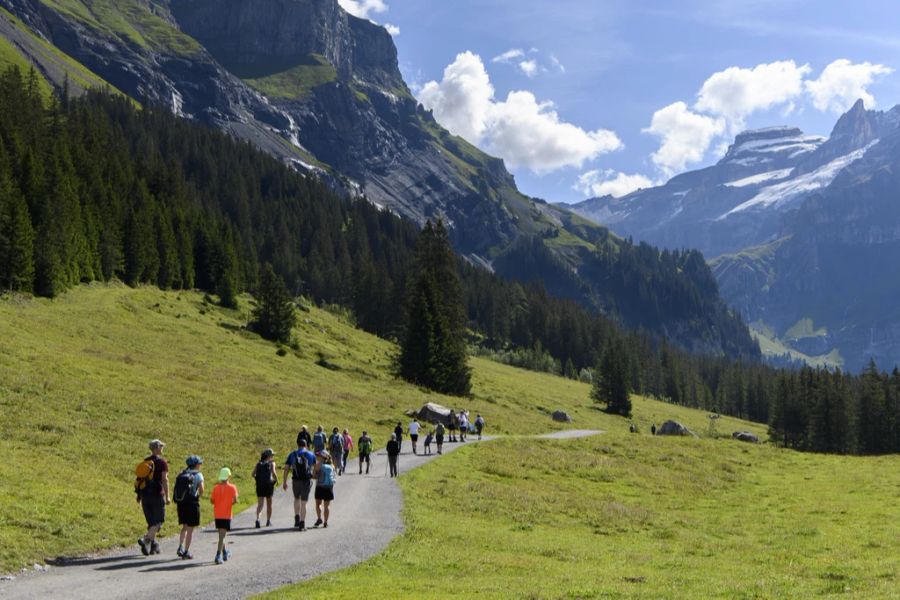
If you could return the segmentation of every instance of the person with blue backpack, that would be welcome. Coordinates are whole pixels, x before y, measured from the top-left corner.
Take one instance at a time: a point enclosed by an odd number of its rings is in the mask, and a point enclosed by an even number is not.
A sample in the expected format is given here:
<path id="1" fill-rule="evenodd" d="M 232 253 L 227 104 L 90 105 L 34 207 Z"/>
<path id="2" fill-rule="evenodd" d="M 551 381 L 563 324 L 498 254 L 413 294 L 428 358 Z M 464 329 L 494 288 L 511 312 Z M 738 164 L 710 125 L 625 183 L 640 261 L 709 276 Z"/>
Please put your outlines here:
<path id="1" fill-rule="evenodd" d="M 327 451 L 323 451 L 320 456 L 321 461 L 317 463 L 313 473 L 316 479 L 315 495 L 317 519 L 314 527 L 322 526 L 327 529 L 330 513 L 330 504 L 334 499 L 334 486 L 336 481 L 335 470 L 332 464 L 332 460 L 331 456 Z"/>
<path id="2" fill-rule="evenodd" d="M 344 452 L 344 437 L 340 432 L 338 427 L 334 427 L 332 434 L 329 439 L 329 452 L 332 459 L 332 463 L 337 475 L 342 475 L 344 470 L 343 458 Z"/>
<path id="3" fill-rule="evenodd" d="M 316 456 L 317 456 L 326 449 L 327 437 L 323 429 L 322 425 L 319 425 L 316 432 L 313 436 L 312 441 L 312 450 Z"/>
<path id="4" fill-rule="evenodd" d="M 306 440 L 300 439 L 298 449 L 289 454 L 285 463 L 283 477 L 283 490 L 288 490 L 288 476 L 290 475 L 294 500 L 294 511 L 295 515 L 294 526 L 301 531 L 305 531 L 305 521 L 307 506 L 312 485 L 313 470 L 316 464 L 316 456 L 307 449 Z"/>
<path id="5" fill-rule="evenodd" d="M 187 560 L 193 559 L 190 549 L 194 529 L 200 526 L 200 499 L 204 491 L 204 477 L 200 471 L 203 463 L 202 458 L 196 455 L 191 455 L 186 460 L 186 467 L 175 479 L 173 498 L 177 508 L 178 522 L 182 527 L 179 536 L 179 545 L 176 554 L 181 558 Z"/>
<path id="6" fill-rule="evenodd" d="M 255 481 L 256 485 L 256 493 L 258 501 L 257 505 L 255 527 L 261 528 L 260 517 L 264 504 L 266 507 L 266 527 L 271 526 L 272 508 L 272 502 L 277 481 L 276 467 L 274 461 L 274 453 L 273 449 L 269 448 L 262 452 L 260 460 L 255 466 L 251 474 Z"/>

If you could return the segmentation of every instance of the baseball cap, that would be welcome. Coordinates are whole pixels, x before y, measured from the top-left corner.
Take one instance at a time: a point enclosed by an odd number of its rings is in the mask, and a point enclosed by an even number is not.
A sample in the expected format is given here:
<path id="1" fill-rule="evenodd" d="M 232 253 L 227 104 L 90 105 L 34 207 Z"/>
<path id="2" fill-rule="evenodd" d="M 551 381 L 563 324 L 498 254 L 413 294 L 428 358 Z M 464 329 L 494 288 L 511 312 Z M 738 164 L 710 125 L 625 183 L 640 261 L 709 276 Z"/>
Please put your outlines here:
<path id="1" fill-rule="evenodd" d="M 226 481 L 230 478 L 232 474 L 231 470 L 227 467 L 224 467 L 220 469 L 219 476 L 219 481 Z"/>
<path id="2" fill-rule="evenodd" d="M 165 443 L 158 439 L 155 439 L 149 442 L 149 449 L 152 450 L 159 449 L 165 446 Z"/>
<path id="3" fill-rule="evenodd" d="M 263 451 L 262 456 L 265 457 L 270 457 L 275 456 L 274 450 L 272 448 L 268 448 Z"/>
<path id="4" fill-rule="evenodd" d="M 186 463 L 188 467 L 192 467 L 203 463 L 203 459 L 196 455 L 191 455 L 186 459 Z"/>

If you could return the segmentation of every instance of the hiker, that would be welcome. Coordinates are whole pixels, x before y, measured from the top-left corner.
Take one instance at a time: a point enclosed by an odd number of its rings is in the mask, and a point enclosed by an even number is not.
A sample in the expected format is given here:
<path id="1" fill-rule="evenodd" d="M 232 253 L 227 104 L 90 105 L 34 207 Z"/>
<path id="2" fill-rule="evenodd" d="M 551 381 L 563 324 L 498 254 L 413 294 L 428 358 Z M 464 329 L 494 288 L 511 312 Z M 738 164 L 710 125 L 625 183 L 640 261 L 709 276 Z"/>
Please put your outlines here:
<path id="1" fill-rule="evenodd" d="M 449 437 L 448 441 L 452 443 L 452 442 L 456 442 L 455 432 L 458 425 L 458 418 L 452 409 L 449 415 L 449 423 L 448 427 L 449 433 Z"/>
<path id="2" fill-rule="evenodd" d="M 460 411 L 458 416 L 459 424 L 460 438 L 460 442 L 466 442 L 466 436 L 468 433 L 468 418 L 467 411 Z"/>
<path id="3" fill-rule="evenodd" d="M 160 553 L 159 545 L 156 541 L 156 537 L 165 520 L 165 508 L 170 502 L 168 475 L 168 462 L 161 456 L 165 445 L 161 440 L 155 439 L 148 443 L 151 455 L 143 460 L 136 469 L 137 481 L 136 480 L 137 501 L 141 504 L 147 525 L 147 533 L 137 541 L 144 556 Z"/>
<path id="4" fill-rule="evenodd" d="M 332 434 L 329 440 L 329 452 L 331 456 L 333 465 L 338 475 L 342 475 L 343 473 L 344 439 L 340 432 L 338 427 L 334 427 Z"/>
<path id="5" fill-rule="evenodd" d="M 199 456 L 191 455 L 186 460 L 186 468 L 176 478 L 173 493 L 173 498 L 177 508 L 178 522 L 182 527 L 179 536 L 179 544 L 176 554 L 183 559 L 189 560 L 194 558 L 190 551 L 194 528 L 200 527 L 200 498 L 204 491 L 204 478 L 200 471 L 203 460 Z"/>
<path id="6" fill-rule="evenodd" d="M 341 472 L 343 473 L 346 469 L 349 456 L 354 446 L 353 440 L 348 430 L 344 428 L 343 433 L 343 441 L 344 443 L 343 448 L 342 467 Z"/>
<path id="7" fill-rule="evenodd" d="M 420 425 L 415 417 L 412 423 L 410 423 L 408 427 L 409 436 L 411 441 L 412 447 L 412 451 L 414 455 L 417 453 L 417 442 L 419 434 Z"/>
<path id="8" fill-rule="evenodd" d="M 325 450 L 326 444 L 326 435 L 324 432 L 322 425 L 318 425 L 316 433 L 313 435 L 312 442 L 312 450 L 316 456 Z"/>
<path id="9" fill-rule="evenodd" d="M 371 459 L 370 458 L 373 446 L 373 440 L 368 436 L 367 431 L 363 431 L 361 436 L 358 441 L 359 459 L 359 474 L 361 474 L 364 461 L 366 465 L 366 474 L 369 474 Z"/>
<path id="10" fill-rule="evenodd" d="M 278 482 L 274 458 L 274 453 L 273 449 L 269 448 L 264 450 L 259 461 L 255 466 L 252 472 L 252 476 L 255 480 L 256 484 L 256 493 L 258 501 L 256 515 L 255 527 L 260 529 L 260 517 L 264 504 L 266 505 L 266 527 L 271 527 L 272 505 L 274 490 Z"/>
<path id="11" fill-rule="evenodd" d="M 335 483 L 335 475 L 330 454 L 326 451 L 320 455 L 321 461 L 317 463 L 313 473 L 316 479 L 315 495 L 317 519 L 314 527 L 322 526 L 327 529 L 330 512 L 330 504 L 334 499 L 334 494 L 333 490 Z"/>
<path id="12" fill-rule="evenodd" d="M 433 438 L 433 431 L 429 430 L 424 440 L 424 452 L 427 456 L 431 454 L 431 445 Z"/>
<path id="13" fill-rule="evenodd" d="M 651 435 L 655 436 L 656 434 L 656 427 L 655 423 L 651 425 Z"/>
<path id="14" fill-rule="evenodd" d="M 635 424 L 632 422 L 631 424 L 630 422 L 629 429 L 630 433 L 635 433 L 637 432 L 637 428 Z"/>
<path id="15" fill-rule="evenodd" d="M 397 421 L 397 424 L 394 430 L 395 439 L 397 443 L 398 454 L 402 448 L 403 429 L 401 423 Z"/>
<path id="16" fill-rule="evenodd" d="M 297 439 L 297 447 L 299 447 L 301 440 L 305 441 L 307 448 L 312 447 L 312 437 L 308 430 L 307 424 L 306 426 L 305 424 L 301 426 L 301 430 L 298 432 Z"/>
<path id="17" fill-rule="evenodd" d="M 400 452 L 400 445 L 396 438 L 396 434 L 392 434 L 390 440 L 387 444 L 386 448 L 387 452 L 391 478 L 395 477 L 399 475 L 398 468 L 398 459 Z"/>
<path id="18" fill-rule="evenodd" d="M 437 454 L 440 455 L 442 454 L 442 446 L 444 441 L 444 437 L 445 429 L 443 423 L 439 422 L 438 423 L 435 429 L 435 438 L 437 450 Z"/>
<path id="19" fill-rule="evenodd" d="M 298 448 L 287 457 L 283 474 L 284 479 L 283 488 L 286 492 L 288 488 L 288 477 L 290 473 L 294 500 L 294 527 L 301 531 L 305 531 L 305 521 L 307 506 L 312 485 L 312 472 L 316 462 L 316 456 L 308 449 L 306 440 L 300 440 Z"/>
<path id="20" fill-rule="evenodd" d="M 478 413 L 475 420 L 475 425 L 478 438 L 480 441 L 482 438 L 482 433 L 485 425 L 485 421 L 483 417 Z"/>
<path id="21" fill-rule="evenodd" d="M 218 541 L 215 564 L 221 564 L 231 558 L 231 551 L 225 548 L 225 537 L 230 530 L 233 513 L 233 506 L 238 502 L 238 488 L 229 481 L 232 475 L 231 469 L 224 467 L 219 471 L 219 483 L 213 488 L 210 499 L 214 507 L 215 526 L 218 532 Z"/>

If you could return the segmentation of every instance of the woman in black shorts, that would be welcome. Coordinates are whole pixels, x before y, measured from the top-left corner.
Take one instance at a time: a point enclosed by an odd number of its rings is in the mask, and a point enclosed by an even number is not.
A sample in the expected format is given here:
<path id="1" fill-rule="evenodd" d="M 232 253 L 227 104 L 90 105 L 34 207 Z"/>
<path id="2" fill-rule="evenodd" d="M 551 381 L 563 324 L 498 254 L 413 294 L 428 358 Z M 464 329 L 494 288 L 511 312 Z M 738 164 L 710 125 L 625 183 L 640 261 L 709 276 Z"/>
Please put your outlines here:
<path id="1" fill-rule="evenodd" d="M 317 520 L 314 526 L 317 527 L 321 525 L 327 529 L 330 512 L 330 504 L 334 499 L 335 470 L 332 463 L 332 459 L 330 455 L 327 451 L 323 451 L 320 456 L 322 461 L 317 463 L 313 474 L 316 480 L 315 495 Z"/>
<path id="2" fill-rule="evenodd" d="M 256 484 L 256 493 L 258 500 L 255 527 L 260 529 L 260 517 L 264 503 L 266 506 L 267 516 L 266 527 L 271 526 L 272 506 L 272 501 L 275 487 L 277 484 L 277 477 L 274 459 L 274 451 L 270 448 L 263 451 L 260 460 L 254 468 L 252 474 Z"/>

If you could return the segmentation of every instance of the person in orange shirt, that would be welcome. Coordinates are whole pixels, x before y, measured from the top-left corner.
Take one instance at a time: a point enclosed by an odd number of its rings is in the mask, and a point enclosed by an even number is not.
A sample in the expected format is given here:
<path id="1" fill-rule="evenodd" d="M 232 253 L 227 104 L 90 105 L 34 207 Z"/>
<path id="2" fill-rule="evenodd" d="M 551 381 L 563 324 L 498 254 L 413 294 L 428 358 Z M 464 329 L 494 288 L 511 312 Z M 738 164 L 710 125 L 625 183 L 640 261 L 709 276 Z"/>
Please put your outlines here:
<path id="1" fill-rule="evenodd" d="M 215 525 L 219 535 L 215 564 L 221 564 L 230 558 L 231 552 L 225 548 L 225 538 L 228 531 L 230 531 L 234 505 L 238 500 L 238 491 L 236 486 L 229 482 L 233 472 L 227 467 L 223 467 L 219 473 L 219 482 L 213 489 L 210 499 L 214 507 Z"/>

